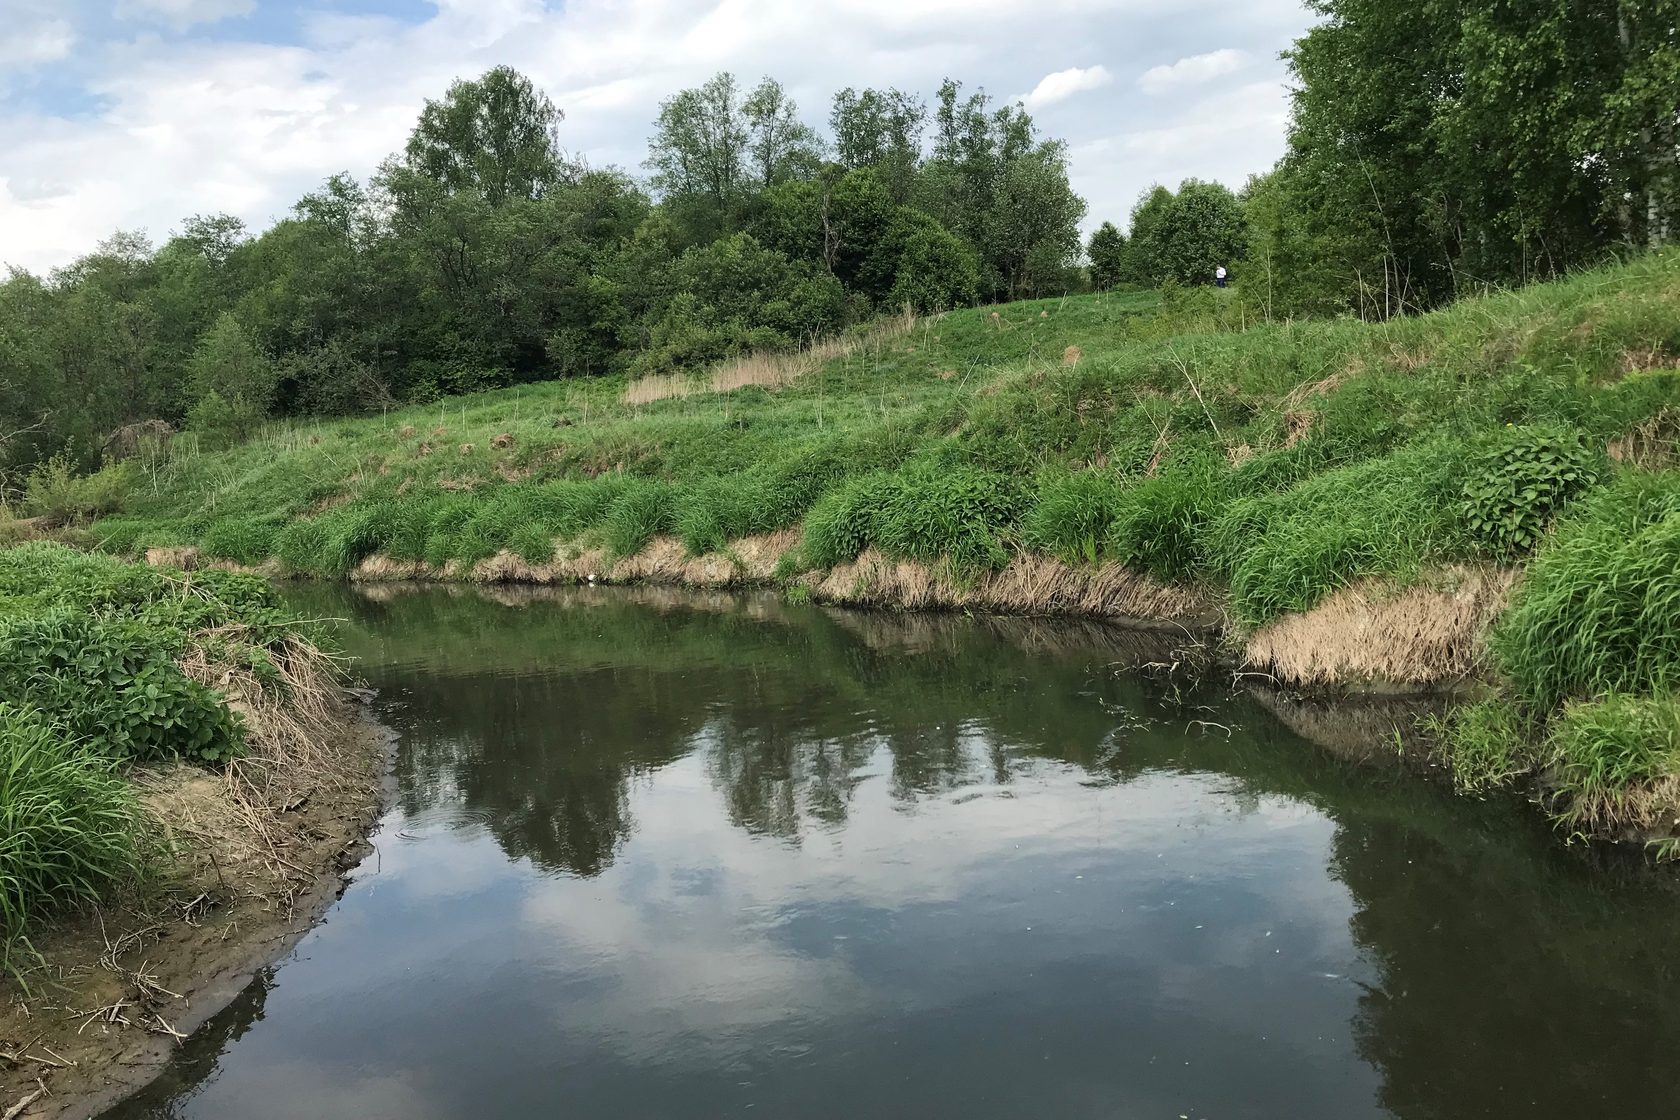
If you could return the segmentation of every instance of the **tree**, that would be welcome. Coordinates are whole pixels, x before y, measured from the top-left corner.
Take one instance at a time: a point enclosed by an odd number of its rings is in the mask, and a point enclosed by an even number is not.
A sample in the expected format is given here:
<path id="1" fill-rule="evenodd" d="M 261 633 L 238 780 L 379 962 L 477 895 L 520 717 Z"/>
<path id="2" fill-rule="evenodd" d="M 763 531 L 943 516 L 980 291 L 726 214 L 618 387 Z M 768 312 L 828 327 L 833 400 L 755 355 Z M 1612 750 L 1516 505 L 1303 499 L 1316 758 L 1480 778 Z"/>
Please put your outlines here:
<path id="1" fill-rule="evenodd" d="M 188 417 L 189 426 L 227 440 L 245 438 L 263 420 L 272 401 L 276 383 L 275 367 L 232 313 L 223 313 L 200 341 L 188 368 L 195 403 Z"/>
<path id="2" fill-rule="evenodd" d="M 653 173 L 653 187 L 664 195 L 695 195 L 708 197 L 718 208 L 729 208 L 737 199 L 746 179 L 745 163 L 751 131 L 735 76 L 725 71 L 698 88 L 685 90 L 662 102 L 646 165 Z"/>
<path id="3" fill-rule="evenodd" d="M 1100 291 L 1110 290 L 1118 286 L 1124 274 L 1127 249 L 1127 239 L 1112 222 L 1105 221 L 1091 236 L 1087 249 L 1090 265 L 1090 279 L 1092 287 Z"/>
<path id="4" fill-rule="evenodd" d="M 941 85 L 935 114 L 935 148 L 918 176 L 917 203 L 945 227 L 962 236 L 976 252 L 981 264 L 983 290 L 993 297 L 1019 298 L 1054 288 L 1062 282 L 1065 266 L 1078 254 L 1078 223 L 1084 215 L 1084 203 L 1072 190 L 1067 178 L 1065 146 L 1058 141 L 1039 141 L 1032 118 L 1019 105 L 990 110 L 990 98 L 982 91 L 962 98 L 960 84 L 948 79 Z"/>
<path id="5" fill-rule="evenodd" d="M 1232 191 L 1221 184 L 1190 179 L 1183 182 L 1154 234 L 1167 277 L 1181 284 L 1210 284 L 1218 267 L 1235 265 L 1248 247 L 1249 234 L 1242 206 Z"/>
<path id="6" fill-rule="evenodd" d="M 766 77 L 744 102 L 742 107 L 748 132 L 748 147 L 758 187 L 767 188 L 795 177 L 809 174 L 821 160 L 821 145 L 816 133 L 799 119 L 796 105 L 777 80 Z"/>
<path id="7" fill-rule="evenodd" d="M 415 172 L 438 183 L 449 193 L 474 191 L 494 207 L 514 199 L 536 199 L 569 174 L 558 143 L 558 126 L 564 114 L 523 75 L 509 67 L 497 66 L 475 81 L 455 81 L 441 101 L 427 100 L 405 149 L 406 163 Z"/>
<path id="8" fill-rule="evenodd" d="M 895 89 L 880 91 L 868 88 L 860 92 L 848 87 L 835 95 L 829 122 L 834 138 L 836 160 L 845 170 L 875 169 L 896 205 L 907 202 L 913 189 L 915 173 L 921 159 L 922 136 L 927 122 L 927 107 L 918 97 Z"/>
<path id="9" fill-rule="evenodd" d="M 1130 214 L 1130 234 L 1127 246 L 1125 279 L 1131 282 L 1151 286 L 1159 285 L 1166 279 L 1168 272 L 1159 230 L 1174 202 L 1174 193 L 1158 183 L 1142 195 Z"/>
<path id="10" fill-rule="evenodd" d="M 979 264 L 976 254 L 963 240 L 920 211 L 905 206 L 900 210 L 888 240 L 896 249 L 896 268 L 892 285 L 885 302 L 890 307 L 908 306 L 919 312 L 941 311 L 972 304 L 979 289 Z"/>

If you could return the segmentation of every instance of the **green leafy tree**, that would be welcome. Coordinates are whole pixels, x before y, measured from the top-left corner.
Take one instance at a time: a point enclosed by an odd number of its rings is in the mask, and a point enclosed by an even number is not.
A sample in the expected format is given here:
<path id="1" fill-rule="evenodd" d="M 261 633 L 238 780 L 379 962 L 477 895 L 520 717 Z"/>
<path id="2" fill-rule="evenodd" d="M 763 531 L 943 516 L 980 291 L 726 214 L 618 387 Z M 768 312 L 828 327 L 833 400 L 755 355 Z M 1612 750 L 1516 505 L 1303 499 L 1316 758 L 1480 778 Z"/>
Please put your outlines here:
<path id="1" fill-rule="evenodd" d="M 915 172 L 921 160 L 922 137 L 927 125 L 927 108 L 920 98 L 896 89 L 859 91 L 849 87 L 834 95 L 830 118 L 836 161 L 846 170 L 875 169 L 896 205 L 907 202 L 914 187 Z"/>
<path id="2" fill-rule="evenodd" d="M 195 402 L 189 417 L 189 425 L 228 440 L 246 437 L 265 418 L 276 387 L 275 367 L 235 316 L 224 312 L 200 340 L 188 369 Z"/>
<path id="3" fill-rule="evenodd" d="M 821 161 L 821 144 L 815 132 L 799 119 L 797 106 L 778 81 L 765 77 L 741 105 L 748 132 L 748 149 L 753 173 L 760 188 L 771 187 L 794 178 L 810 174 Z"/>
<path id="4" fill-rule="evenodd" d="M 447 193 L 474 191 L 494 206 L 516 199 L 536 199 L 567 176 L 568 169 L 558 144 L 558 127 L 564 114 L 526 77 L 510 67 L 496 66 L 476 80 L 454 82 L 442 100 L 428 100 L 405 148 L 406 164 L 418 174 L 439 183 Z"/>
<path id="5" fill-rule="evenodd" d="M 747 181 L 747 163 L 751 130 L 738 83 L 733 74 L 719 73 L 699 88 L 684 90 L 662 102 L 646 165 L 652 173 L 653 187 L 666 196 L 702 196 L 722 211 L 735 204 Z"/>
<path id="6" fill-rule="evenodd" d="M 1092 234 L 1087 247 L 1092 288 L 1102 291 L 1111 290 L 1121 283 L 1125 273 L 1127 248 L 1127 239 L 1112 222 L 1105 222 Z"/>

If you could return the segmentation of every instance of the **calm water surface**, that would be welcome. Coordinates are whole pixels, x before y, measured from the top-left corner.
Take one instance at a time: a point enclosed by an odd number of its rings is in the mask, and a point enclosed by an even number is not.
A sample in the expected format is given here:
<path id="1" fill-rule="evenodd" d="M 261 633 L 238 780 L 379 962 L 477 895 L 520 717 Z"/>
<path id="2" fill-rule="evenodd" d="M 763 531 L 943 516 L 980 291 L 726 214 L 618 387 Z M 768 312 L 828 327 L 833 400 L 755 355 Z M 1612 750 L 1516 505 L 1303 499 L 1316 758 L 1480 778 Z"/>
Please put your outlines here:
<path id="1" fill-rule="evenodd" d="M 400 738 L 397 801 L 375 835 L 376 849 L 325 923 L 186 1046 L 170 1075 L 112 1117 L 281 1118 L 1045 1117 L 1052 1118 L 1658 1117 L 1680 1113 L 1680 900 L 1663 879 L 1554 849 L 1521 811 L 1458 801 L 1390 771 L 1351 764 L 1299 737 L 1259 700 L 1202 688 L 1187 695 L 1134 666 L 1162 655 L 1124 632 L 1086 625 L 843 614 L 760 599 L 593 590 L 489 599 L 455 591 L 387 592 L 377 602 L 337 588 L 292 591 L 304 610 L 351 619 L 344 632 Z"/>

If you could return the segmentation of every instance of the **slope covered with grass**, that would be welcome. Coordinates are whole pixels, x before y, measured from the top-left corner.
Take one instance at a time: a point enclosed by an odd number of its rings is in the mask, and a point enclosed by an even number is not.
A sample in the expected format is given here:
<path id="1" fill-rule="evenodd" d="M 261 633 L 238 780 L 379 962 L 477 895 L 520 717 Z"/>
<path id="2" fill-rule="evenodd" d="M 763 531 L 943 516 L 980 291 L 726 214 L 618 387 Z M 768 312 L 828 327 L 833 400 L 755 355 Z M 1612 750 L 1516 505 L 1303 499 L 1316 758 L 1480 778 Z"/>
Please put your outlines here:
<path id="1" fill-rule="evenodd" d="M 798 528 L 802 544 L 782 562 L 782 575 L 842 565 L 866 551 L 922 563 L 956 581 L 981 579 L 1023 556 L 1047 556 L 1070 568 L 1119 567 L 1219 597 L 1238 630 L 1260 627 L 1370 578 L 1401 585 L 1448 565 L 1533 565 L 1491 647 L 1527 743 L 1568 742 L 1578 755 L 1591 722 L 1572 707 L 1558 739 L 1542 729 L 1567 707 L 1632 694 L 1666 704 L 1680 654 L 1669 544 L 1680 528 L 1674 468 L 1680 410 L 1680 255 L 1660 254 L 1546 285 L 1464 301 L 1440 312 L 1388 322 L 1259 323 L 1235 294 L 1200 291 L 1047 300 L 876 326 L 800 366 L 696 372 L 673 382 L 565 381 L 447 400 L 378 417 L 275 427 L 248 445 L 210 454 L 180 446 L 142 472 L 126 513 L 98 520 L 93 535 L 112 551 L 187 543 L 216 558 L 315 575 L 343 575 L 374 554 L 466 575 L 473 564 L 505 551 L 537 564 L 588 547 L 626 556 L 665 536 L 702 555 L 758 534 Z M 1504 758 L 1500 773 L 1545 770 L 1567 785 L 1553 748 Z"/>

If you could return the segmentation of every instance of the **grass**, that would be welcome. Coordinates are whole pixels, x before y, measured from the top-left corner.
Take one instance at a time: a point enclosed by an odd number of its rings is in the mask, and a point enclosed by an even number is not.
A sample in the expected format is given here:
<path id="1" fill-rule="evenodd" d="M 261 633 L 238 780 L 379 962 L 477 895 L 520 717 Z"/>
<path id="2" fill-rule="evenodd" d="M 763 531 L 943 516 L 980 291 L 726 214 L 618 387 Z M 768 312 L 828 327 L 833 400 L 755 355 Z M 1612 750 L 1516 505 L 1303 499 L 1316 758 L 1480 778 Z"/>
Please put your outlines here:
<path id="1" fill-rule="evenodd" d="M 62 730 L 36 711 L 0 702 L 0 974 L 11 971 L 18 948 L 28 949 L 27 933 L 39 915 L 95 901 L 140 872 L 140 835 L 143 826 L 132 789 L 110 758 L 64 739 Z"/>

